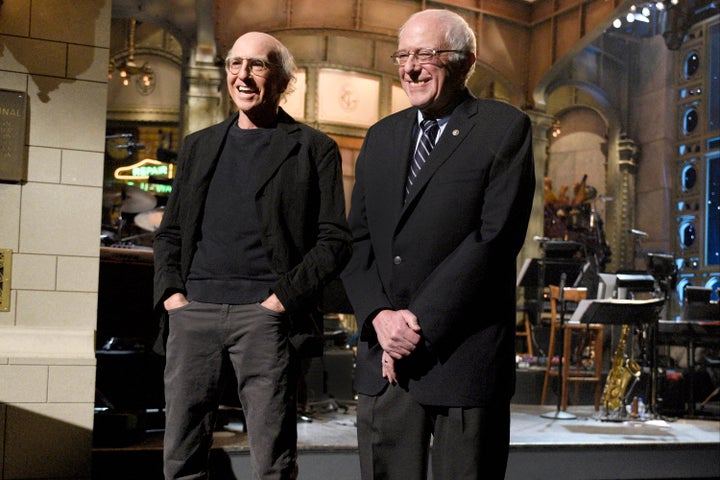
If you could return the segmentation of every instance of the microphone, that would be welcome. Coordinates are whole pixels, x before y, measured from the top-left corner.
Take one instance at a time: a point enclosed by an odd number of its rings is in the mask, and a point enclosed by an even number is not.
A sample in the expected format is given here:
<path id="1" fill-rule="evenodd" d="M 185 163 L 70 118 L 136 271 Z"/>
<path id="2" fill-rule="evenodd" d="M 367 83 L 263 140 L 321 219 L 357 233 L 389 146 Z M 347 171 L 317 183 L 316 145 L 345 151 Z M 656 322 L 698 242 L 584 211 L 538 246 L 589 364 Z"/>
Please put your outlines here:
<path id="1" fill-rule="evenodd" d="M 648 235 L 646 232 L 639 230 L 631 228 L 627 230 L 627 231 L 632 234 L 635 235 L 642 237 L 648 237 Z"/>

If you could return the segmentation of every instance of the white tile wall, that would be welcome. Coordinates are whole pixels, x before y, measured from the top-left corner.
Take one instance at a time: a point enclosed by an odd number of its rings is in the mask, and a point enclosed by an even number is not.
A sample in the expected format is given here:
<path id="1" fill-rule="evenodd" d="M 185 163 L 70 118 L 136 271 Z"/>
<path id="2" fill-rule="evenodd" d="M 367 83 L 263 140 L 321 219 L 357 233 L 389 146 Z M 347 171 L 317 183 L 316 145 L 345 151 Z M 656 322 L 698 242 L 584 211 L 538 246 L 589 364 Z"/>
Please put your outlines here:
<path id="1" fill-rule="evenodd" d="M 95 361 L 95 348 L 94 334 L 92 330 L 61 328 L 13 326 L 15 327 L 0 327 L 0 365 L 92 365 Z"/>
<path id="2" fill-rule="evenodd" d="M 65 150 L 62 154 L 62 169 L 61 182 L 64 184 L 94 186 L 102 186 L 104 166 L 104 157 L 103 153 L 97 152 L 90 152 L 71 150 Z"/>
<path id="3" fill-rule="evenodd" d="M 0 71 L 0 88 L 17 91 L 26 91 L 28 78 L 27 75 L 20 73 L 15 73 L 7 71 Z M 0 43 L 4 42 L 5 37 L 0 34 Z M 2 62 L 2 57 L 0 57 L 0 62 Z M 7 50 L 5 50 L 5 54 L 7 54 Z"/>
<path id="4" fill-rule="evenodd" d="M 57 148 L 37 147 L 30 147 L 28 157 L 28 182 L 55 183 L 60 183 L 61 160 L 62 150 Z"/>
<path id="5" fill-rule="evenodd" d="M 16 1 L 12 2 L 6 2 L 3 6 L 3 14 L 0 18 L 0 30 L 4 33 L 15 35 L 26 36 L 29 34 L 29 6 L 30 2 L 25 1 L 23 2 Z"/>
<path id="6" fill-rule="evenodd" d="M 34 366 L 12 365 L 0 365 L 0 403 L 40 403 L 48 401 L 47 400 L 48 367 L 43 365 Z"/>
<path id="7" fill-rule="evenodd" d="M 81 2 L 73 2 L 72 21 L 68 21 L 68 12 L 67 3 L 55 0 L 32 0 L 31 5 L 31 15 L 30 36 L 75 44 L 92 45 L 104 47 L 109 47 L 110 16 L 111 2 L 107 0 L 85 0 Z M 84 28 L 77 28 L 80 24 Z"/>
<path id="8" fill-rule="evenodd" d="M 28 91 L 29 109 L 33 114 L 32 127 L 29 132 L 30 144 L 36 146 L 48 146 L 100 152 L 104 151 L 107 86 L 103 83 L 90 82 L 33 75 Z M 88 123 L 88 118 L 95 119 Z"/>
<path id="9" fill-rule="evenodd" d="M 94 352 L 90 352 L 87 356 L 83 357 L 75 356 L 62 356 L 61 354 L 55 353 L 51 356 L 40 357 L 36 356 L 19 356 L 8 360 L 8 364 L 13 365 L 33 365 L 56 366 L 92 366 L 96 364 L 96 360 L 94 357 Z M 73 355 L 80 355 L 75 351 Z"/>
<path id="10" fill-rule="evenodd" d="M 49 367 L 48 389 L 48 402 L 55 403 L 94 403 L 95 375 L 95 366 L 58 365 Z"/>
<path id="11" fill-rule="evenodd" d="M 21 190 L 21 185 L 4 184 L 0 183 L 0 205 L 3 205 L 0 209 L 0 248 L 11 249 L 17 252 L 19 241 L 20 209 Z"/>
<path id="12" fill-rule="evenodd" d="M 92 331 L 95 327 L 97 314 L 97 293 L 45 291 L 24 291 L 18 291 L 16 309 L 16 321 L 18 326 L 29 327 L 40 326 L 60 328 L 88 329 Z"/>
<path id="13" fill-rule="evenodd" d="M 52 255 L 37 255 L 19 254 L 17 253 L 12 256 L 13 268 L 12 288 L 18 290 L 25 290 L 29 289 L 38 290 L 54 290 L 56 287 L 56 257 Z"/>
<path id="14" fill-rule="evenodd" d="M 75 78 L 81 80 L 98 81 L 103 82 L 107 80 L 109 55 L 109 50 L 104 48 L 97 48 L 71 44 L 68 47 L 68 77 Z"/>
<path id="15" fill-rule="evenodd" d="M 28 100 L 28 183 L 21 185 L 0 184 L 0 248 L 11 248 L 14 254 L 10 312 L 0 312 L 0 478 L 4 480 L 32 479 L 90 479 L 95 375 L 95 338 L 107 88 L 106 81 L 112 1 L 108 0 L 84 0 L 80 2 L 59 2 L 55 0 L 14 0 L 3 4 L 0 20 L 0 89 L 26 91 Z"/>
<path id="16" fill-rule="evenodd" d="M 98 292 L 99 265 L 96 258 L 84 257 L 66 257 L 62 256 L 57 258 L 57 289 L 63 291 L 94 292 Z"/>
<path id="17" fill-rule="evenodd" d="M 0 58 L 0 70 L 5 70 L 17 72 L 25 72 L 30 71 L 40 75 L 48 75 L 61 78 L 65 75 L 66 53 L 67 49 L 65 44 L 54 42 L 50 42 L 29 38 L 21 37 L 3 36 L 1 39 L 4 45 L 4 53 Z"/>
<path id="18" fill-rule="evenodd" d="M 20 251 L 28 253 L 49 253 L 70 255 L 99 256 L 101 207 L 102 191 L 101 187 L 86 187 L 29 183 L 23 187 L 20 229 Z"/>

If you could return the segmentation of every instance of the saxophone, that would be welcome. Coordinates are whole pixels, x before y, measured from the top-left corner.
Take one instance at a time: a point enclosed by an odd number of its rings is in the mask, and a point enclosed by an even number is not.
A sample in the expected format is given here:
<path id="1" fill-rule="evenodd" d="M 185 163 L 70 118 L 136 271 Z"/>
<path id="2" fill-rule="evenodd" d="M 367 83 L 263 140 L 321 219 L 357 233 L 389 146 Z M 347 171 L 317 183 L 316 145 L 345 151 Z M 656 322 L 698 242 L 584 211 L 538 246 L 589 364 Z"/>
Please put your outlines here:
<path id="1" fill-rule="evenodd" d="M 634 380 L 633 385 L 640 378 L 641 369 L 637 362 L 625 356 L 625 348 L 630 325 L 623 325 L 621 334 L 617 348 L 614 355 L 612 367 L 608 375 L 601 399 L 601 402 L 606 408 L 614 411 L 620 409 L 623 405 L 630 382 Z"/>

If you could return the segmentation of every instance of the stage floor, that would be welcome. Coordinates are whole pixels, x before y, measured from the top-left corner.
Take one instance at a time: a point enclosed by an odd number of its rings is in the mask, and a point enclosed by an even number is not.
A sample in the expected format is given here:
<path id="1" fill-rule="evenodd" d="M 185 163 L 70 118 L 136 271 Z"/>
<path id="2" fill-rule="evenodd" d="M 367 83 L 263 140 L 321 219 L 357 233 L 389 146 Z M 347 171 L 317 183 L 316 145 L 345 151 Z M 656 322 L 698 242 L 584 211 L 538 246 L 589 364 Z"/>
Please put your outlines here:
<path id="1" fill-rule="evenodd" d="M 661 478 L 684 479 L 703 479 L 720 478 L 720 420 L 650 418 L 644 421 L 606 422 L 589 406 L 575 406 L 567 409 L 577 417 L 568 421 L 542 417 L 556 412 L 555 407 L 513 404 L 512 408 L 510 457 L 506 479 L 648 479 Z M 359 479 L 354 405 L 347 405 L 347 412 L 330 402 L 330 408 L 320 404 L 310 420 L 298 422 L 298 437 L 300 478 L 312 480 Z M 94 478 L 103 479 L 119 478 L 123 475 L 136 475 L 128 478 L 162 478 L 159 472 L 162 446 L 162 431 L 148 431 L 135 444 L 122 447 L 96 448 L 94 456 Z M 214 438 L 213 455 L 215 478 L 227 479 L 244 478 L 250 470 L 247 437 L 240 423 L 230 418 L 229 423 L 217 431 Z M 144 468 L 143 473 L 126 471 L 129 468 Z"/>

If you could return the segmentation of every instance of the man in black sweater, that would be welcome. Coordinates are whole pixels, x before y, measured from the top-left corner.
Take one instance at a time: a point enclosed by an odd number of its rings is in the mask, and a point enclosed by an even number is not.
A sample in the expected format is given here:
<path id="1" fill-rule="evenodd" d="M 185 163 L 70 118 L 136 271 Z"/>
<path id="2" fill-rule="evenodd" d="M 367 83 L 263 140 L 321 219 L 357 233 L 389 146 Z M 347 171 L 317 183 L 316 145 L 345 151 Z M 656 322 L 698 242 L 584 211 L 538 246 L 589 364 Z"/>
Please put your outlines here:
<path id="1" fill-rule="evenodd" d="M 313 320 L 320 291 L 342 270 L 350 255 L 350 236 L 346 223 L 340 157 L 336 143 L 321 132 L 296 122 L 278 106 L 293 77 L 294 62 L 288 50 L 271 35 L 251 31 L 237 39 L 226 60 L 228 92 L 239 111 L 224 122 L 187 136 L 179 153 L 176 179 L 154 244 L 155 264 L 155 304 L 168 313 L 165 380 L 166 416 L 164 467 L 166 479 L 207 478 L 209 453 L 220 394 L 221 365 L 227 356 L 237 378 L 239 398 L 246 418 L 253 468 L 258 479 L 288 479 L 296 477 L 296 418 L 295 393 L 302 340 L 319 333 Z"/>

